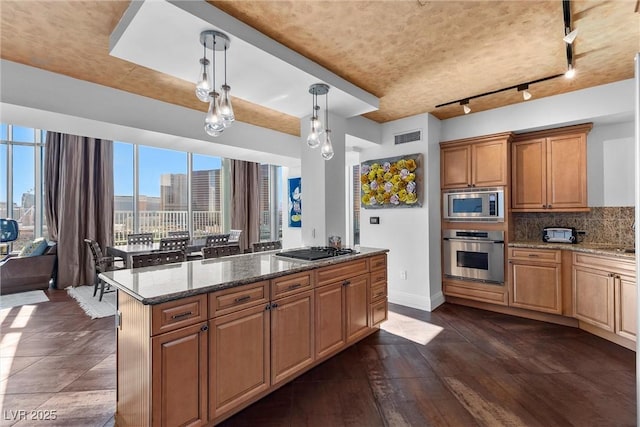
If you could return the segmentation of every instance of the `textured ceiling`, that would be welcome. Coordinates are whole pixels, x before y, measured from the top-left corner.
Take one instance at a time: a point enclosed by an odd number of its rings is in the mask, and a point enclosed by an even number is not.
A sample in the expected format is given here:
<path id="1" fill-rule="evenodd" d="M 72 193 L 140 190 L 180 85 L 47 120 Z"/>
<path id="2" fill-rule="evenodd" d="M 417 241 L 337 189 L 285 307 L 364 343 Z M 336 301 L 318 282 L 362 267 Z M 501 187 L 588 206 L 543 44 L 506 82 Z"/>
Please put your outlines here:
<path id="1" fill-rule="evenodd" d="M 217 7 L 380 98 L 380 110 L 364 115 L 378 123 L 428 112 L 441 119 L 463 114 L 460 105 L 434 108 L 439 104 L 561 73 L 566 70 L 562 1 L 427 1 L 423 0 L 351 1 L 260 1 L 208 1 Z M 192 84 L 108 55 L 109 36 L 130 2 L 106 1 L 2 1 L 0 5 L 0 54 L 2 58 L 198 110 L 207 108 L 193 96 Z M 580 30 L 574 45 L 576 73 L 575 79 L 558 78 L 530 86 L 534 99 L 631 78 L 634 72 L 633 56 L 640 51 L 640 13 L 635 12 L 638 0 L 571 1 L 573 28 Z M 236 99 L 234 107 L 238 120 L 294 134 L 299 134 L 298 118 Z M 520 94 L 513 90 L 471 100 L 470 107 L 475 112 L 523 102 Z"/>

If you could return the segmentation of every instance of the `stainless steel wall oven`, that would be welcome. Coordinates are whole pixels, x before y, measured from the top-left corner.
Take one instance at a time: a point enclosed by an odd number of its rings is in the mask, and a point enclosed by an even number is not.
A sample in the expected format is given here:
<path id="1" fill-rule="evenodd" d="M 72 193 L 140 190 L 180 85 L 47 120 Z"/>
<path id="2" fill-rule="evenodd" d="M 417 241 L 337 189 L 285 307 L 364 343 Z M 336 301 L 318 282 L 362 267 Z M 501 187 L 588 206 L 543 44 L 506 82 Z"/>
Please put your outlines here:
<path id="1" fill-rule="evenodd" d="M 497 284 L 504 284 L 504 231 L 456 230 L 443 230 L 443 250 L 444 272 L 445 277 L 478 281 Z"/>

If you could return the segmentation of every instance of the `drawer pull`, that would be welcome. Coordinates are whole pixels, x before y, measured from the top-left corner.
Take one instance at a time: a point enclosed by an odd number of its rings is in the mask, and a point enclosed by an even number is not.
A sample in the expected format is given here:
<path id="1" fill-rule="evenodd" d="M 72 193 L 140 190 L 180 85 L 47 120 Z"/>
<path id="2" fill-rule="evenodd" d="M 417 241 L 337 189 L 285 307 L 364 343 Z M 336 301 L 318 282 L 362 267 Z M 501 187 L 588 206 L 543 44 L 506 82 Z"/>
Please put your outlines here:
<path id="1" fill-rule="evenodd" d="M 181 319 L 192 315 L 193 313 L 192 311 L 188 311 L 180 314 L 172 315 L 172 319 L 175 320 Z"/>
<path id="2" fill-rule="evenodd" d="M 528 254 L 528 257 L 539 257 L 539 255 L 537 254 Z"/>
<path id="3" fill-rule="evenodd" d="M 301 287 L 303 285 L 299 283 L 295 284 L 293 284 L 289 285 L 287 289 L 289 290 L 293 290 Z"/>
<path id="4" fill-rule="evenodd" d="M 202 325 L 200 329 L 200 331 L 204 332 L 208 330 L 208 328 L 209 330 L 208 325 L 204 324 L 206 325 Z"/>
<path id="5" fill-rule="evenodd" d="M 234 303 L 238 303 L 246 301 L 250 299 L 252 297 L 248 295 L 244 295 L 246 296 L 239 297 L 234 299 Z"/>
<path id="6" fill-rule="evenodd" d="M 352 283 L 348 280 L 345 280 L 342 284 L 342 286 L 347 286 L 351 284 Z"/>

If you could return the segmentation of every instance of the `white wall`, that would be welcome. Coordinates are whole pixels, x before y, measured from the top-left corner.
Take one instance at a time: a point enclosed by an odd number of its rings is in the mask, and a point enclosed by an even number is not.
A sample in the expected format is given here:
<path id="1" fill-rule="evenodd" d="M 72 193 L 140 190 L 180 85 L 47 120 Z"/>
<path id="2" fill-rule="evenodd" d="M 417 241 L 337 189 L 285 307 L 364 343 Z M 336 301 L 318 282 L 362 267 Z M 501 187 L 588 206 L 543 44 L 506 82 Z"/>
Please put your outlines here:
<path id="1" fill-rule="evenodd" d="M 411 208 L 361 209 L 361 245 L 389 249 L 388 258 L 388 277 L 389 301 L 421 309 L 430 310 L 442 302 L 440 275 L 439 188 L 439 131 L 438 120 L 426 114 L 415 116 L 382 124 L 382 141 L 379 147 L 363 149 L 360 155 L 360 161 L 418 153 L 422 153 L 424 163 L 423 206 Z M 424 141 L 394 145 L 394 134 L 422 128 Z M 376 225 L 370 224 L 368 219 L 373 216 L 379 217 L 380 223 Z M 402 272 L 406 272 L 406 279 L 401 278 Z"/>
<path id="2" fill-rule="evenodd" d="M 587 137 L 587 170 L 588 198 L 589 206 L 634 206 L 635 200 L 635 195 L 634 175 L 635 171 L 634 158 L 634 123 L 632 119 L 621 123 L 595 125 Z"/>

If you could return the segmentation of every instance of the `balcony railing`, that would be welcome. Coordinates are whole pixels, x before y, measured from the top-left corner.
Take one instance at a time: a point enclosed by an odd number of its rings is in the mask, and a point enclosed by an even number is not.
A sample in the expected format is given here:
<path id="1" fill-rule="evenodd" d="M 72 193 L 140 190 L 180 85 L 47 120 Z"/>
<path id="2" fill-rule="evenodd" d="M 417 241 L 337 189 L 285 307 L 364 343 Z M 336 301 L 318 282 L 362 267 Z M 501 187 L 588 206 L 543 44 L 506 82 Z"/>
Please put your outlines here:
<path id="1" fill-rule="evenodd" d="M 169 231 L 177 231 L 188 230 L 188 211 L 139 211 L 138 216 L 139 230 L 134 230 L 134 216 L 133 211 L 114 211 L 114 244 L 126 244 L 127 239 L 127 235 L 135 232 L 140 233 L 153 233 L 155 241 L 163 237 L 167 236 Z M 200 237 L 212 234 L 218 234 L 222 232 L 222 213 L 219 211 L 197 211 L 192 213 L 193 217 L 193 237 Z"/>

